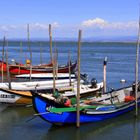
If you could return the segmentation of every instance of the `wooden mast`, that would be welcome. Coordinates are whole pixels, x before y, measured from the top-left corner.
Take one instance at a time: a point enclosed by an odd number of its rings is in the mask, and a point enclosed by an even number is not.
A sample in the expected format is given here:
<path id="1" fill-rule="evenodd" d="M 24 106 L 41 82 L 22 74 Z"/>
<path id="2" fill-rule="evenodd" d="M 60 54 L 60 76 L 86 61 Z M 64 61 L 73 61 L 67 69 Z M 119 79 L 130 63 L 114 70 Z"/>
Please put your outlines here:
<path id="1" fill-rule="evenodd" d="M 82 32 L 83 31 L 79 30 L 78 43 L 78 73 L 77 86 L 77 126 L 79 129 L 80 125 L 80 108 L 79 110 L 80 106 L 79 102 L 80 100 L 80 54 L 81 40 L 81 36 Z"/>
<path id="2" fill-rule="evenodd" d="M 4 35 L 3 42 L 3 46 L 2 53 L 2 57 L 1 68 L 1 72 L 2 78 L 1 76 L 2 79 L 2 83 L 4 81 L 3 70 L 3 66 L 4 58 L 4 54 L 5 50 L 4 52 L 5 48 L 5 37 Z"/>
<path id="3" fill-rule="evenodd" d="M 138 92 L 137 94 L 138 90 L 138 70 L 139 56 L 139 49 L 140 35 L 140 15 L 139 18 L 139 24 L 138 37 L 137 45 L 136 52 L 136 60 L 135 73 L 135 115 L 137 118 L 138 114 L 138 99 L 137 101 L 138 97 Z"/>
<path id="4" fill-rule="evenodd" d="M 50 45 L 50 57 L 52 63 L 52 37 L 51 24 L 49 24 L 49 33 Z"/>
<path id="5" fill-rule="evenodd" d="M 30 43 L 30 35 L 29 28 L 29 24 L 27 24 L 27 28 L 28 40 L 28 44 L 30 55 L 30 82 L 31 80 L 32 68 L 32 55 Z"/>
<path id="6" fill-rule="evenodd" d="M 103 95 L 106 91 L 106 69 L 107 61 L 107 57 L 105 57 L 103 64 Z"/>

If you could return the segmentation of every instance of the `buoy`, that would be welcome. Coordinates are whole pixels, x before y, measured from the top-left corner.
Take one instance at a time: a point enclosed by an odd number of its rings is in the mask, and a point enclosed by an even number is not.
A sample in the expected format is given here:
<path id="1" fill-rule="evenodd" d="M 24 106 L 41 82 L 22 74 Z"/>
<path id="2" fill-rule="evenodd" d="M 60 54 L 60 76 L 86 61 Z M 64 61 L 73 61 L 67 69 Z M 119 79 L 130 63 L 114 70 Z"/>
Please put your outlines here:
<path id="1" fill-rule="evenodd" d="M 30 60 L 28 58 L 26 61 L 26 64 L 30 64 Z"/>

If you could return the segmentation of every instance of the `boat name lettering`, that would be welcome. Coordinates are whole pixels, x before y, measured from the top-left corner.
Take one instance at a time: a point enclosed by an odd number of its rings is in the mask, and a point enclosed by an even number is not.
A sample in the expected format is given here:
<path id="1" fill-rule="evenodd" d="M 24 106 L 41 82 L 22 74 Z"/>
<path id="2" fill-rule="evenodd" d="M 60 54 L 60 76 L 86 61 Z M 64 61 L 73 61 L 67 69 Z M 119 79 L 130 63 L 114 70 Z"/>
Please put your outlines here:
<path id="1" fill-rule="evenodd" d="M 15 95 L 10 95 L 0 94 L 0 98 L 15 98 Z"/>

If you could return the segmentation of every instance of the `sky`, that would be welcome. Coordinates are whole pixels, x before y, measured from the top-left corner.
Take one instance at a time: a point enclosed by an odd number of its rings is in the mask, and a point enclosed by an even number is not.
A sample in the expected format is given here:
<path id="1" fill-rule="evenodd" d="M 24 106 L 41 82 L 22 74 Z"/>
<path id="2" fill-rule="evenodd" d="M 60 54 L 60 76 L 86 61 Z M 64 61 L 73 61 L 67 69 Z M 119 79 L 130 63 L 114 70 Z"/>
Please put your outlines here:
<path id="1" fill-rule="evenodd" d="M 140 0 L 0 0 L 0 35 L 2 39 L 4 35 L 8 38 L 27 38 L 27 24 L 31 25 L 30 26 L 30 38 L 48 38 L 48 25 L 51 24 L 52 28 L 53 38 L 76 38 L 78 35 L 78 30 L 81 29 L 83 38 L 89 38 L 100 37 L 107 36 L 105 37 L 124 36 L 136 36 L 138 31 L 139 10 L 139 6 Z"/>

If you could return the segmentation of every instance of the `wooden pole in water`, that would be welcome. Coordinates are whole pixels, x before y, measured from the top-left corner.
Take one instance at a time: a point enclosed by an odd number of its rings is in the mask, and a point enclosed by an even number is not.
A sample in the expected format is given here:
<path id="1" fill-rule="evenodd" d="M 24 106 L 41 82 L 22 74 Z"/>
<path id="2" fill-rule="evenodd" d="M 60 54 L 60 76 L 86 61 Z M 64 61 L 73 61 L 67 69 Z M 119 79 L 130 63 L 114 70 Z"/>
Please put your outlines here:
<path id="1" fill-rule="evenodd" d="M 77 86 L 77 126 L 79 129 L 80 125 L 80 108 L 79 110 L 80 106 L 79 102 L 80 100 L 80 54 L 81 40 L 81 36 L 82 32 L 83 31 L 79 30 L 78 43 L 78 73 Z"/>
<path id="2" fill-rule="evenodd" d="M 103 64 L 103 93 L 107 92 L 106 91 L 106 69 L 107 61 L 107 57 L 105 57 Z"/>
<path id="3" fill-rule="evenodd" d="M 1 76 L 2 80 L 2 83 L 4 81 L 4 77 L 3 74 L 4 76 L 3 67 L 4 58 L 4 54 L 5 50 L 4 52 L 5 48 L 5 37 L 4 35 L 3 42 L 3 46 L 2 53 L 2 57 L 1 68 L 1 72 L 2 78 Z"/>
<path id="4" fill-rule="evenodd" d="M 50 44 L 50 57 L 52 63 L 52 35 L 51 24 L 49 24 L 49 32 Z"/>
<path id="5" fill-rule="evenodd" d="M 58 78 L 58 51 L 59 50 L 55 49 L 55 59 L 54 57 L 55 63 L 55 74 L 57 80 Z"/>
<path id="6" fill-rule="evenodd" d="M 29 24 L 27 24 L 27 28 L 28 40 L 28 44 L 30 55 L 30 82 L 31 80 L 32 68 L 32 55 L 30 43 L 30 37 Z"/>
<path id="7" fill-rule="evenodd" d="M 8 53 L 6 49 L 6 58 L 7 70 L 7 76 L 9 85 L 9 89 L 11 89 L 11 79 L 9 70 L 8 57 Z"/>
<path id="8" fill-rule="evenodd" d="M 71 65 L 70 54 L 70 50 L 68 53 L 68 58 L 69 70 L 69 86 L 71 86 Z"/>
<path id="9" fill-rule="evenodd" d="M 18 73 L 20 74 L 21 67 L 22 61 L 22 42 L 20 42 L 20 58 L 19 69 Z"/>
<path id="10" fill-rule="evenodd" d="M 139 18 L 139 24 L 138 37 L 137 45 L 136 52 L 136 60 L 135 73 L 135 115 L 137 118 L 138 114 L 138 99 L 137 101 L 138 97 L 138 92 L 137 94 L 138 90 L 138 70 L 139 56 L 139 49 L 140 35 L 140 15 Z"/>
<path id="11" fill-rule="evenodd" d="M 42 51 L 41 42 L 39 43 L 40 47 L 40 63 L 42 66 Z"/>
<path id="12" fill-rule="evenodd" d="M 53 66 L 53 95 L 55 92 L 55 86 L 56 88 L 55 83 L 55 74 L 56 68 L 56 64 L 53 60 L 52 62 Z M 53 59 L 55 59 L 54 57 Z"/>

